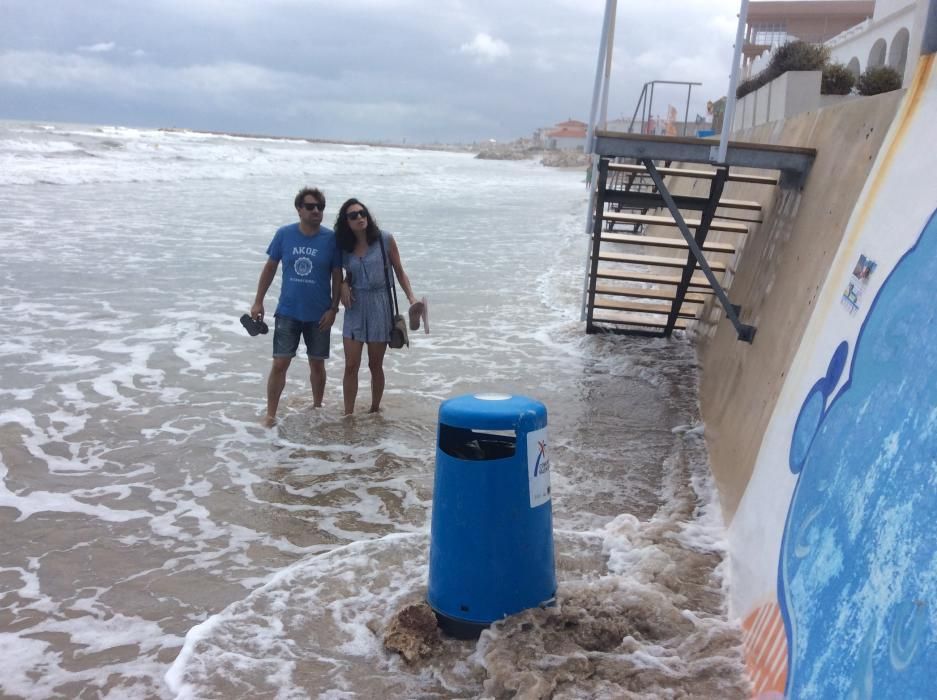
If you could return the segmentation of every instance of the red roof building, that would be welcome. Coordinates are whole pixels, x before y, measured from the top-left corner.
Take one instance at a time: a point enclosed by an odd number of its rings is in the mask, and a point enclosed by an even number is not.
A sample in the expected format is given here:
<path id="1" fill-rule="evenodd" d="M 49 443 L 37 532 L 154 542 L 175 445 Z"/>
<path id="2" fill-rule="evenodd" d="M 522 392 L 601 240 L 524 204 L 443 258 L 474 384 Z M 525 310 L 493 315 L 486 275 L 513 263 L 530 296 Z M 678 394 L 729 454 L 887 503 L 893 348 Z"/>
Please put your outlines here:
<path id="1" fill-rule="evenodd" d="M 564 150 L 567 149 L 580 149 L 584 146 L 587 132 L 587 124 L 575 120 L 569 119 L 569 120 L 559 123 L 552 129 L 545 132 L 543 136 L 547 148 Z"/>

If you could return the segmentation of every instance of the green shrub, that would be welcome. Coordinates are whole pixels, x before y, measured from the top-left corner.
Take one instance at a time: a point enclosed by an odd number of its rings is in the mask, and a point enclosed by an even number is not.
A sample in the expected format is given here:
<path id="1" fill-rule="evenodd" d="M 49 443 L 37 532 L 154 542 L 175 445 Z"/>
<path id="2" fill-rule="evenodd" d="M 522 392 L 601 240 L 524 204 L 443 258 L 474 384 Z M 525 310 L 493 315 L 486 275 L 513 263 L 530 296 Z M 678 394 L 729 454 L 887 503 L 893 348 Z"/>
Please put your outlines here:
<path id="1" fill-rule="evenodd" d="M 850 93 L 855 85 L 856 79 L 853 73 L 845 66 L 839 63 L 833 63 L 824 67 L 821 82 L 821 94 L 826 95 L 846 95 Z"/>
<path id="2" fill-rule="evenodd" d="M 866 96 L 874 95 L 899 89 L 902 85 L 902 76 L 893 68 L 886 66 L 878 66 L 866 70 L 859 78 L 857 82 L 857 89 L 860 94 Z"/>
<path id="3" fill-rule="evenodd" d="M 737 85 L 736 96 L 739 99 L 761 87 L 764 84 L 759 81 L 757 76 L 742 81 Z"/>
<path id="4" fill-rule="evenodd" d="M 822 70 L 829 60 L 830 50 L 825 46 L 811 44 L 801 40 L 796 40 L 778 47 L 770 59 L 768 69 L 775 78 L 789 71 L 809 71 Z"/>
<path id="5" fill-rule="evenodd" d="M 796 40 L 778 47 L 772 55 L 766 68 L 756 75 L 742 82 L 737 86 L 736 97 L 740 98 L 759 88 L 788 71 L 807 71 L 822 70 L 826 65 L 829 59 L 829 49 L 823 46 L 811 44 L 801 40 Z"/>

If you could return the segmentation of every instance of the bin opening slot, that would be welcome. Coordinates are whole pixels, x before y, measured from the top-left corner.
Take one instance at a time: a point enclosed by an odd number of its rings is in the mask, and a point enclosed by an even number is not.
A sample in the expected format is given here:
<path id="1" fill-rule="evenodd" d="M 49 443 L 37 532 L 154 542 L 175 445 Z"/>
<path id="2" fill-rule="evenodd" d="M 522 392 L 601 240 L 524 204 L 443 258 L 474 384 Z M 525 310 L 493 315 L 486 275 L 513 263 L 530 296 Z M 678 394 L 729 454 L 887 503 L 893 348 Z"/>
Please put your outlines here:
<path id="1" fill-rule="evenodd" d="M 512 457 L 516 451 L 516 430 L 500 430 L 482 431 L 456 427 L 440 423 L 439 428 L 439 446 L 445 454 L 462 460 L 479 461 L 502 459 Z"/>

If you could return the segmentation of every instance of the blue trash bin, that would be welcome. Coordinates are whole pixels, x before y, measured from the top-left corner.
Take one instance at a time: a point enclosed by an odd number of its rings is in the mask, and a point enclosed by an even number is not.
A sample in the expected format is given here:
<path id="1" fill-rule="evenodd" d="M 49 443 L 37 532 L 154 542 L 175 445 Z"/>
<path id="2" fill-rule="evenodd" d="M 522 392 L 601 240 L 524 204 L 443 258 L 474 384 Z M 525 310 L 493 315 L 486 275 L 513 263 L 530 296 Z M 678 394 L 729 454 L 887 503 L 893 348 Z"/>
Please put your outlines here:
<path id="1" fill-rule="evenodd" d="M 477 636 L 490 623 L 525 609 L 552 603 L 556 593 L 549 464 L 547 445 L 547 412 L 544 404 L 523 396 L 500 394 L 470 394 L 448 399 L 439 408 L 427 599 L 445 633 L 462 638 Z"/>

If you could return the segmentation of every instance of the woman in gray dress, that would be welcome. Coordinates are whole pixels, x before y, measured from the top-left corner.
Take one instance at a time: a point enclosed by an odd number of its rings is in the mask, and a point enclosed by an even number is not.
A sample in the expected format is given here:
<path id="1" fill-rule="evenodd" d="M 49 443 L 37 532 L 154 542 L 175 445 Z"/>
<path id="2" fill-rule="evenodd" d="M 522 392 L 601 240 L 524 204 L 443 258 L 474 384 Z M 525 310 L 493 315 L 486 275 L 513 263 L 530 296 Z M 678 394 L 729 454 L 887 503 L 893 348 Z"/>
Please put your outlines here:
<path id="1" fill-rule="evenodd" d="M 366 207 L 357 199 L 353 198 L 346 201 L 340 208 L 334 228 L 341 253 L 345 279 L 342 285 L 342 302 L 345 307 L 343 331 L 345 366 L 343 381 L 344 408 L 346 416 L 353 413 L 358 387 L 358 376 L 364 345 L 368 347 L 368 365 L 371 375 L 371 412 L 378 412 L 385 385 L 383 361 L 389 339 L 393 316 L 393 302 L 389 295 L 384 259 L 393 271 L 410 304 L 417 304 L 417 298 L 412 291 L 409 279 L 403 268 L 398 248 L 393 235 L 381 231 Z M 381 241 L 385 252 L 382 256 Z"/>

